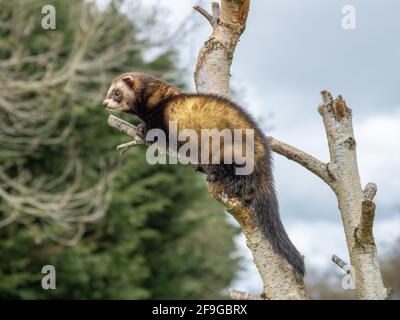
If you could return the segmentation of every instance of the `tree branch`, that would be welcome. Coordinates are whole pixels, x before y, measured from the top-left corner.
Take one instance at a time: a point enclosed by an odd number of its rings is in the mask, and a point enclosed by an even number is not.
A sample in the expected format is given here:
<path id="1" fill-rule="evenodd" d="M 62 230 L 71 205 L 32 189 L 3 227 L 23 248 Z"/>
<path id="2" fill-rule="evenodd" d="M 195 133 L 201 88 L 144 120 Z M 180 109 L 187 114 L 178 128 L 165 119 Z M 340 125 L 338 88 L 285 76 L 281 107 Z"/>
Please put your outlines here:
<path id="1" fill-rule="evenodd" d="M 213 24 L 213 15 L 212 15 L 206 10 L 200 6 L 194 6 L 193 8 L 197 11 L 209 21 L 212 26 Z"/>
<path id="2" fill-rule="evenodd" d="M 368 183 L 364 189 L 364 192 L 363 190 L 365 200 L 367 200 L 372 201 L 374 198 L 377 192 L 377 185 L 374 183 Z"/>
<path id="3" fill-rule="evenodd" d="M 113 115 L 110 115 L 108 119 L 108 123 L 110 126 L 115 128 L 133 138 L 133 140 L 131 141 L 117 146 L 116 149 L 121 152 L 121 155 L 125 153 L 129 148 L 134 147 L 138 145 L 145 145 L 146 143 L 145 138 L 142 133 L 138 128 L 127 122 Z"/>
<path id="4" fill-rule="evenodd" d="M 346 262 L 336 255 L 333 255 L 332 257 L 332 261 L 338 266 L 342 269 L 344 270 L 348 273 L 350 273 L 350 269 L 347 269 L 346 271 L 346 266 L 348 266 L 348 264 Z"/>
<path id="5" fill-rule="evenodd" d="M 282 142 L 272 137 L 268 137 L 269 142 L 271 147 L 273 151 L 301 165 L 319 177 L 324 181 L 329 184 L 333 183 L 333 178 L 329 171 L 326 164 L 317 159 L 310 155 L 296 148 Z"/>
<path id="6" fill-rule="evenodd" d="M 139 142 L 138 143 L 146 144 L 143 136 L 139 130 L 138 129 L 138 128 L 127 122 L 113 115 L 110 115 L 108 119 L 108 124 L 112 127 L 113 127 L 130 136 Z"/>

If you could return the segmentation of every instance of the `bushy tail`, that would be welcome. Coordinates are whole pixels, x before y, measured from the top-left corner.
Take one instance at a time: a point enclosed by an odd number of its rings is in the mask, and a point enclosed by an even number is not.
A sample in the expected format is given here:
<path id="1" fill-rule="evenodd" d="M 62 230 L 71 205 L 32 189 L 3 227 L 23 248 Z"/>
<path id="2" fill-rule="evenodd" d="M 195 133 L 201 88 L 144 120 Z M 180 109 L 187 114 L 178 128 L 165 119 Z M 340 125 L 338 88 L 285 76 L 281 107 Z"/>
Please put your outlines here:
<path id="1" fill-rule="evenodd" d="M 264 186 L 258 188 L 254 196 L 252 203 L 254 214 L 254 219 L 266 237 L 272 245 L 274 251 L 284 257 L 297 272 L 303 275 L 305 274 L 305 268 L 303 258 L 290 240 L 284 228 L 279 215 L 279 210 L 277 198 L 273 186 Z"/>

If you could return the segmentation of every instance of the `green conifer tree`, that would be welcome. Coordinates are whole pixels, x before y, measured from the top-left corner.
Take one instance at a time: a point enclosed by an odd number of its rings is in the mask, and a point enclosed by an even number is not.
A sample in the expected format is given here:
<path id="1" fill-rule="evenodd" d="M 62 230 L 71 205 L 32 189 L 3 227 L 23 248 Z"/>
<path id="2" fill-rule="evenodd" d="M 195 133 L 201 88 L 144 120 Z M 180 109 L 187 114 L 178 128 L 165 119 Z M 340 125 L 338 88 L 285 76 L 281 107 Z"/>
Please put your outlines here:
<path id="1" fill-rule="evenodd" d="M 235 247 L 232 239 L 237 230 L 227 223 L 225 213 L 208 196 L 203 178 L 195 175 L 190 168 L 176 165 L 150 166 L 145 160 L 145 148 L 141 147 L 129 151 L 122 158 L 115 150 L 115 146 L 128 140 L 106 124 L 107 114 L 101 107 L 101 101 L 113 77 L 122 72 L 137 70 L 153 73 L 180 86 L 174 51 L 167 48 L 151 61 L 144 61 L 143 53 L 152 47 L 150 36 L 113 5 L 103 12 L 92 3 L 85 1 L 41 0 L 11 1 L 0 0 L 0 120 L 0 219 L 11 218 L 14 211 L 18 217 L 12 222 L 0 228 L 0 298 L 33 299 L 77 299 L 214 298 L 224 296 L 224 290 L 232 280 L 237 269 L 237 259 L 231 257 Z M 112 168 L 113 180 L 102 192 L 113 195 L 111 202 L 103 205 L 107 209 L 104 217 L 95 223 L 85 223 L 85 232 L 81 240 L 73 246 L 62 245 L 52 239 L 56 235 L 65 235 L 65 225 L 43 208 L 46 218 L 40 216 L 40 203 L 55 194 L 63 194 L 76 180 L 67 175 L 61 184 L 50 183 L 64 174 L 71 157 L 81 167 L 78 192 L 92 188 L 102 180 L 101 167 Z M 56 268 L 56 290 L 42 290 L 41 285 L 41 268 L 49 263 Z M 41 24 L 43 5 L 53 4 L 57 13 L 57 29 L 44 31 Z M 80 215 L 91 202 L 87 201 L 76 212 Z M 96 212 L 92 206 L 88 214 Z M 152 17 L 141 16 L 143 21 Z"/>

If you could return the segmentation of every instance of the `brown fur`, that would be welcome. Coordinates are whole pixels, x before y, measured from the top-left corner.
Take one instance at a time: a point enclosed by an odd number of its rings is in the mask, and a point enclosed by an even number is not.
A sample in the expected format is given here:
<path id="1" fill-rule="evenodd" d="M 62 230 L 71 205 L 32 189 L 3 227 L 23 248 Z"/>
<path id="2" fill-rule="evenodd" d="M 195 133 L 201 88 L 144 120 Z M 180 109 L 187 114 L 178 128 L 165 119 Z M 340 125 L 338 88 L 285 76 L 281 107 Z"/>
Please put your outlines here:
<path id="1" fill-rule="evenodd" d="M 242 137 L 245 142 L 246 136 L 245 129 L 255 129 L 251 120 L 243 116 L 242 112 L 238 110 L 232 102 L 224 99 L 217 99 L 214 97 L 198 95 L 181 95 L 180 97 L 167 104 L 164 114 L 164 120 L 166 124 L 169 121 L 177 121 L 178 127 L 178 132 L 184 129 L 191 129 L 195 130 L 200 138 L 202 129 L 216 129 L 220 131 L 227 129 L 232 132 L 236 129 L 242 129 L 243 133 Z M 255 141 L 254 160 L 257 161 L 265 158 L 266 151 L 261 139 L 260 135 L 255 135 Z M 246 148 L 245 143 L 243 150 L 237 151 L 234 145 L 224 145 L 224 141 L 221 141 L 220 150 L 221 160 L 223 159 L 225 151 L 228 152 L 227 148 L 232 148 L 233 153 L 240 153 L 245 154 Z M 212 144 L 211 138 L 209 141 L 209 150 L 211 150 Z"/>
<path id="2" fill-rule="evenodd" d="M 241 166 L 235 163 L 224 163 L 224 152 L 230 152 L 243 155 L 247 152 L 246 144 L 242 142 L 243 150 L 229 141 L 220 145 L 220 164 L 201 164 L 197 167 L 208 175 L 208 181 L 217 181 L 223 184 L 226 192 L 232 196 L 238 196 L 245 202 L 249 204 L 254 214 L 253 218 L 257 222 L 264 234 L 270 241 L 274 250 L 286 258 L 296 271 L 302 274 L 305 272 L 303 260 L 301 256 L 289 239 L 280 220 L 277 198 L 275 193 L 273 180 L 270 148 L 266 138 L 250 115 L 237 105 L 228 99 L 214 95 L 198 94 L 183 94 L 175 87 L 146 74 L 138 73 L 127 73 L 115 79 L 104 102 L 104 106 L 109 109 L 133 114 L 141 119 L 144 125 L 144 133 L 151 129 L 161 129 L 168 135 L 170 121 L 176 121 L 178 134 L 185 129 L 194 129 L 200 139 L 202 129 L 230 130 L 242 129 L 242 141 L 245 142 L 246 135 L 245 130 L 250 129 L 254 130 L 254 159 L 249 160 L 254 166 L 253 172 L 247 175 L 237 175 L 235 169 Z M 208 146 L 210 161 L 213 153 L 211 140 L 209 139 L 202 146 L 198 141 L 199 149 Z"/>

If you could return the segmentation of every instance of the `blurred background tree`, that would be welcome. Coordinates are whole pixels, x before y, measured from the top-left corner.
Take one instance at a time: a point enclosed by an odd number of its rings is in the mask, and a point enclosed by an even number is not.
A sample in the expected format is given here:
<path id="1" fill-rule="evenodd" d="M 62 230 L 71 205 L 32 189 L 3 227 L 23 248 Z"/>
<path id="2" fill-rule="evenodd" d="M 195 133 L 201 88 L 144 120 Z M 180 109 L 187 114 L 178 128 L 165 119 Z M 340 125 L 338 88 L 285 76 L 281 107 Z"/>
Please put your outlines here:
<path id="1" fill-rule="evenodd" d="M 176 57 L 169 38 L 160 43 L 152 42 L 151 26 L 161 17 L 155 13 L 143 14 L 137 1 L 115 1 L 104 9 L 92 2 L 80 0 L 28 0 L 12 1 L 0 0 L 0 298 L 32 299 L 97 298 L 107 299 L 182 298 L 216 298 L 223 297 L 238 268 L 233 239 L 238 230 L 228 223 L 224 211 L 208 197 L 204 181 L 189 168 L 173 165 L 151 166 L 145 161 L 145 149 L 135 148 L 121 158 L 114 149 L 125 137 L 106 125 L 107 114 L 101 109 L 101 102 L 112 79 L 118 74 L 132 70 L 149 72 L 182 87 L 181 74 L 175 63 Z M 41 289 L 41 267 L 47 264 L 53 265 L 57 272 L 57 290 Z M 56 30 L 44 30 L 41 25 L 43 6 L 51 4 L 56 8 Z M 143 59 L 149 49 L 157 49 L 158 54 L 151 59 Z M 135 22 L 121 12 L 135 12 Z"/>
<path id="2" fill-rule="evenodd" d="M 394 244 L 391 251 L 382 264 L 382 272 L 384 281 L 389 284 L 393 291 L 392 294 L 391 299 L 396 300 L 400 300 L 400 279 L 399 275 L 400 265 L 400 237 Z"/>

